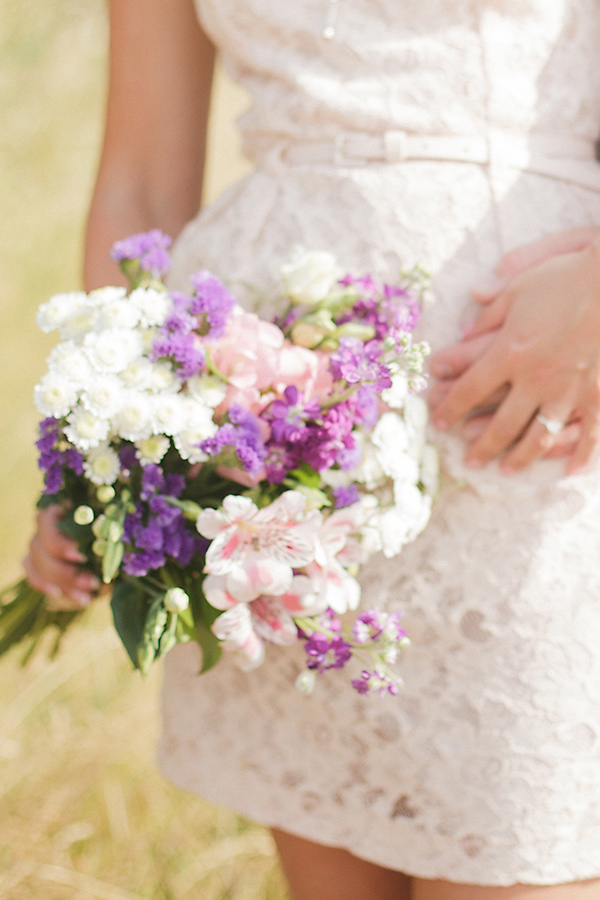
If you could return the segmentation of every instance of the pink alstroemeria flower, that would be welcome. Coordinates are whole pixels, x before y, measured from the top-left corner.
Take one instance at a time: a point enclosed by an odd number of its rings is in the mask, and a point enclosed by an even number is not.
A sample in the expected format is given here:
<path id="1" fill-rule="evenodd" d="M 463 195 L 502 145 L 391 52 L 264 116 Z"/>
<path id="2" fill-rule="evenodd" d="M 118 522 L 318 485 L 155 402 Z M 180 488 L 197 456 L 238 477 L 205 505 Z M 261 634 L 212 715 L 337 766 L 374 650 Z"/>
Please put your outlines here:
<path id="1" fill-rule="evenodd" d="M 205 572 L 209 575 L 227 575 L 227 591 L 239 601 L 245 602 L 264 594 L 282 595 L 291 587 L 294 571 L 308 564 L 316 558 L 316 535 L 322 523 L 321 513 L 317 510 L 306 510 L 306 498 L 299 491 L 287 491 L 268 506 L 260 509 L 247 497 L 232 495 L 226 497 L 220 510 L 206 509 L 197 518 L 197 530 L 211 541 L 206 556 Z"/>

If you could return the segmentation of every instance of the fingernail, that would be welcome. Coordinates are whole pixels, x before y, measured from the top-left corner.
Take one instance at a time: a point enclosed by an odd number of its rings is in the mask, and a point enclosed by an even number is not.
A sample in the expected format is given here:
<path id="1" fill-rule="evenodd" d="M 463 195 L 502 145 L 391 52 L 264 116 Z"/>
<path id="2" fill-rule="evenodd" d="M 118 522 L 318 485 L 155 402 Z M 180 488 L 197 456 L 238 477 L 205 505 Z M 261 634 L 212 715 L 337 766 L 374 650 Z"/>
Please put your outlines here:
<path id="1" fill-rule="evenodd" d="M 479 469 L 483 467 L 483 462 L 479 458 L 473 457 L 466 457 L 466 464 L 469 468 L 474 469 Z"/>
<path id="2" fill-rule="evenodd" d="M 473 320 L 462 326 L 461 330 L 461 334 L 463 338 L 467 337 L 471 334 L 474 329 L 475 322 Z"/>
<path id="3" fill-rule="evenodd" d="M 480 422 L 467 422 L 464 427 L 464 431 L 465 435 L 469 440 L 473 440 L 479 436 L 485 429 L 485 425 Z"/>
<path id="4" fill-rule="evenodd" d="M 503 475 L 505 475 L 509 476 L 513 474 L 514 474 L 515 470 L 511 465 L 502 463 L 500 466 L 500 469 Z"/>
<path id="5" fill-rule="evenodd" d="M 86 556 L 81 553 L 77 548 L 67 548 L 64 553 L 64 559 L 68 560 L 75 563 L 81 563 L 86 562 Z"/>
<path id="6" fill-rule="evenodd" d="M 69 596 L 81 605 L 86 606 L 90 604 L 91 598 L 90 594 L 86 592 L 75 590 L 69 591 Z"/>
<path id="7" fill-rule="evenodd" d="M 438 418 L 433 419 L 433 424 L 436 429 L 442 431 L 446 430 L 448 427 L 448 423 L 444 419 Z"/>
<path id="8" fill-rule="evenodd" d="M 56 585 L 48 586 L 44 592 L 48 597 L 55 599 L 59 598 L 63 593 L 62 589 Z"/>

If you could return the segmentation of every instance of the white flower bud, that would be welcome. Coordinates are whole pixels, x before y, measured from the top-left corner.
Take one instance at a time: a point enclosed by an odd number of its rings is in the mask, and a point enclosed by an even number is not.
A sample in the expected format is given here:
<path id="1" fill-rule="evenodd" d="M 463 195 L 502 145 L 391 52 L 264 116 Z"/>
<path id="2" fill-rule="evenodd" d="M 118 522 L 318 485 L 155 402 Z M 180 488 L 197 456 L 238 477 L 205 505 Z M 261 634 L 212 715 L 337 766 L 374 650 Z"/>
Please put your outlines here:
<path id="1" fill-rule="evenodd" d="M 94 512 L 89 506 L 83 505 L 76 508 L 73 515 L 74 521 L 79 525 L 90 525 L 94 520 Z"/>
<path id="2" fill-rule="evenodd" d="M 190 600 L 188 595 L 183 589 L 176 587 L 168 589 L 164 596 L 163 602 L 165 607 L 169 612 L 176 613 L 182 612 L 188 608 Z"/>

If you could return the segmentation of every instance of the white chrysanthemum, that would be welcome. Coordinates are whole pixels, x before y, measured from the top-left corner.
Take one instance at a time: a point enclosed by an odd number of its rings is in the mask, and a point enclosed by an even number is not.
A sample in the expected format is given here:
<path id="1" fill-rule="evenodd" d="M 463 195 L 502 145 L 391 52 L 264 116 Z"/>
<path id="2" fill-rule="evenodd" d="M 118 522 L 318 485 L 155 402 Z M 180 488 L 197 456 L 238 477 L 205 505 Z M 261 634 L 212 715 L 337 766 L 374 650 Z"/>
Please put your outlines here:
<path id="1" fill-rule="evenodd" d="M 126 369 L 130 363 L 142 354 L 142 341 L 140 335 L 135 330 L 117 329 L 107 329 L 106 331 L 86 335 L 84 342 L 84 347 L 95 371 L 119 373 Z"/>
<path id="2" fill-rule="evenodd" d="M 140 323 L 140 312 L 138 307 L 131 303 L 126 299 L 117 299 L 102 306 L 98 312 L 96 324 L 100 330 L 115 328 L 133 329 Z"/>
<path id="3" fill-rule="evenodd" d="M 172 393 L 170 394 L 162 394 L 152 397 L 153 411 L 156 431 L 163 434 L 172 435 L 184 430 L 189 420 L 190 413 L 188 404 L 186 398 L 179 394 Z"/>
<path id="4" fill-rule="evenodd" d="M 68 416 L 68 424 L 65 428 L 65 434 L 69 441 L 79 449 L 84 451 L 96 447 L 108 438 L 109 424 L 107 420 L 98 417 L 83 407 L 78 407 Z"/>
<path id="5" fill-rule="evenodd" d="M 87 300 L 87 295 L 83 292 L 69 292 L 57 294 L 53 296 L 39 307 L 36 318 L 37 323 L 39 327 L 43 332 L 48 333 L 61 327 L 77 310 L 86 306 Z"/>
<path id="6" fill-rule="evenodd" d="M 34 389 L 34 399 L 36 407 L 42 415 L 59 418 L 68 414 L 77 401 L 78 394 L 77 387 L 63 373 L 51 371 L 45 375 Z"/>
<path id="7" fill-rule="evenodd" d="M 166 361 L 159 361 L 152 365 L 150 376 L 150 388 L 153 392 L 160 393 L 164 393 L 177 392 L 182 384 L 174 373 L 171 364 Z"/>
<path id="8" fill-rule="evenodd" d="M 63 340 L 71 340 L 77 343 L 83 341 L 87 334 L 95 329 L 96 321 L 94 310 L 89 307 L 82 306 L 61 326 L 60 333 Z"/>
<path id="9" fill-rule="evenodd" d="M 129 296 L 129 301 L 139 309 L 141 323 L 146 326 L 159 326 L 163 325 L 172 308 L 172 302 L 167 292 L 151 288 L 136 288 Z"/>
<path id="10" fill-rule="evenodd" d="M 150 390 L 151 388 L 153 365 L 147 357 L 141 356 L 132 361 L 120 374 L 120 378 L 128 387 L 140 390 Z"/>
<path id="11" fill-rule="evenodd" d="M 210 375 L 203 375 L 201 376 L 194 376 L 187 381 L 187 390 L 191 397 L 200 401 L 211 409 L 215 409 L 225 398 L 227 390 L 226 384 L 216 376 Z"/>
<path id="12" fill-rule="evenodd" d="M 353 480 L 363 483 L 369 491 L 377 488 L 386 477 L 379 458 L 376 448 L 371 441 L 369 436 L 360 430 L 356 430 L 353 434 L 357 445 L 361 451 L 361 460 L 358 466 L 354 467 L 351 471 Z M 347 484 L 347 474 L 345 472 L 345 480 L 340 480 L 340 484 Z M 327 475 L 329 479 L 329 472 Z"/>
<path id="13" fill-rule="evenodd" d="M 121 407 L 111 422 L 113 431 L 121 437 L 133 441 L 140 441 L 145 439 L 155 432 L 153 410 L 153 406 L 150 398 L 146 393 L 131 390 L 123 392 L 121 399 Z"/>
<path id="14" fill-rule="evenodd" d="M 123 392 L 123 384 L 117 376 L 105 372 L 91 377 L 86 388 L 81 394 L 81 404 L 99 417 L 110 419 L 119 411 Z"/>
<path id="15" fill-rule="evenodd" d="M 326 298 L 329 293 L 339 279 L 343 274 L 337 263 L 335 256 L 327 251 L 308 251 L 302 248 L 296 248 L 290 262 L 282 266 L 280 270 L 288 293 L 291 299 L 303 304 L 315 304 Z"/>
<path id="16" fill-rule="evenodd" d="M 138 451 L 138 457 L 142 465 L 152 464 L 159 464 L 169 449 L 170 445 L 170 439 L 162 435 L 153 435 L 146 439 L 136 442 L 136 447 Z"/>
<path id="17" fill-rule="evenodd" d="M 214 435 L 218 429 L 212 419 L 212 410 L 194 401 L 190 398 L 186 398 L 185 409 L 186 414 L 184 427 L 174 435 L 174 443 L 181 457 L 188 460 L 191 464 L 207 460 L 206 454 L 199 449 L 199 444 L 204 440 Z"/>
<path id="18" fill-rule="evenodd" d="M 92 291 L 87 295 L 88 303 L 92 306 L 99 307 L 103 307 L 114 302 L 121 300 L 126 297 L 127 292 L 124 287 L 110 286 L 105 286 Z"/>
<path id="19" fill-rule="evenodd" d="M 84 462 L 84 470 L 86 475 L 93 484 L 100 485 L 112 485 L 116 480 L 120 471 L 120 463 L 118 455 L 107 443 L 104 442 L 97 447 L 89 451 Z"/>
<path id="20" fill-rule="evenodd" d="M 93 373 L 87 354 L 72 341 L 65 341 L 57 345 L 51 352 L 48 358 L 48 370 L 62 374 L 80 389 L 86 386 Z"/>

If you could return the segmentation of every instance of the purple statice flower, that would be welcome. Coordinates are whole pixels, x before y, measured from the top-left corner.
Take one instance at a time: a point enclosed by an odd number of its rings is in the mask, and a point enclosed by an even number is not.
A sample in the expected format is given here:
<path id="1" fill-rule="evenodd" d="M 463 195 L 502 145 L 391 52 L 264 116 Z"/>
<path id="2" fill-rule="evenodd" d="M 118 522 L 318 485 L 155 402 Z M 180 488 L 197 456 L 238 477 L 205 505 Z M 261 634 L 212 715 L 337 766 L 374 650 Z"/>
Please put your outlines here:
<path id="1" fill-rule="evenodd" d="M 131 443 L 124 443 L 119 449 L 119 456 L 121 471 L 123 475 L 127 474 L 136 468 L 139 464 L 135 446 Z"/>
<path id="2" fill-rule="evenodd" d="M 189 277 L 194 289 L 194 295 L 190 307 L 190 312 L 201 319 L 200 333 L 205 334 L 214 339 L 223 336 L 227 319 L 235 305 L 235 299 L 219 279 L 207 270 L 203 270 Z"/>
<path id="3" fill-rule="evenodd" d="M 111 259 L 118 263 L 129 261 L 139 261 L 140 270 L 150 273 L 155 278 L 161 278 L 168 270 L 170 266 L 170 257 L 167 251 L 172 242 L 170 237 L 157 228 L 148 232 L 133 235 L 115 243 L 110 252 Z"/>
<path id="4" fill-rule="evenodd" d="M 380 360 L 382 349 L 381 343 L 375 339 L 365 343 L 357 338 L 345 337 L 340 340 L 338 348 L 330 357 L 330 369 L 335 379 L 343 379 L 349 384 L 371 385 L 376 392 L 380 392 L 392 384 L 388 368 Z"/>
<path id="5" fill-rule="evenodd" d="M 333 490 L 333 493 L 335 508 L 344 508 L 352 505 L 358 501 L 360 496 L 358 485 L 354 483 L 340 486 Z"/>
<path id="6" fill-rule="evenodd" d="M 41 421 L 39 427 L 40 438 L 35 442 L 39 451 L 38 466 L 44 473 L 44 494 L 56 494 L 62 489 L 66 472 L 70 471 L 79 476 L 83 473 L 83 456 L 73 447 L 64 445 L 64 435 L 59 421 L 52 417 L 48 417 Z"/>
<path id="7" fill-rule="evenodd" d="M 190 297 L 180 292 L 172 292 L 169 294 L 172 304 L 172 309 L 164 324 L 166 328 L 170 332 L 185 334 L 192 332 L 195 328 L 197 323 L 195 317 L 190 313 L 189 309 L 192 301 Z"/>
<path id="8" fill-rule="evenodd" d="M 166 324 L 159 329 L 158 336 L 153 343 L 149 355 L 150 360 L 168 359 L 172 361 L 177 375 L 182 381 L 186 381 L 195 375 L 200 374 L 203 370 L 205 362 L 205 352 L 199 344 L 198 336 L 193 332 L 171 331 Z"/>
<path id="9" fill-rule="evenodd" d="M 185 477 L 172 473 L 165 475 L 157 464 L 143 467 L 140 500 L 133 511 L 125 516 L 123 539 L 127 546 L 122 568 L 129 575 L 140 577 L 163 566 L 171 559 L 181 566 L 187 566 L 194 555 L 205 551 L 205 541 L 191 529 L 180 509 L 168 502 L 168 497 L 179 497 L 185 488 Z"/>
<path id="10" fill-rule="evenodd" d="M 387 694 L 396 695 L 402 682 L 401 680 L 380 670 L 375 669 L 371 670 L 365 669 L 361 672 L 360 678 L 352 680 L 352 685 L 358 693 L 364 695 L 377 693 L 380 697 Z"/>
<path id="11" fill-rule="evenodd" d="M 289 385 L 284 391 L 284 399 L 277 399 L 271 403 L 268 409 L 268 414 L 272 419 L 271 426 L 273 438 L 278 442 L 288 441 L 292 443 L 302 440 L 306 429 L 306 423 L 308 419 L 313 419 L 320 414 L 320 403 L 316 398 L 307 402 L 299 401 L 300 396 L 297 388 L 293 385 Z"/>
<path id="12" fill-rule="evenodd" d="M 200 449 L 210 456 L 215 457 L 226 452 L 228 448 L 232 448 L 238 460 L 245 471 L 252 475 L 256 475 L 261 471 L 267 452 L 260 434 L 260 424 L 258 418 L 238 404 L 232 404 L 228 413 L 230 421 L 221 426 L 216 434 L 200 443 Z"/>

